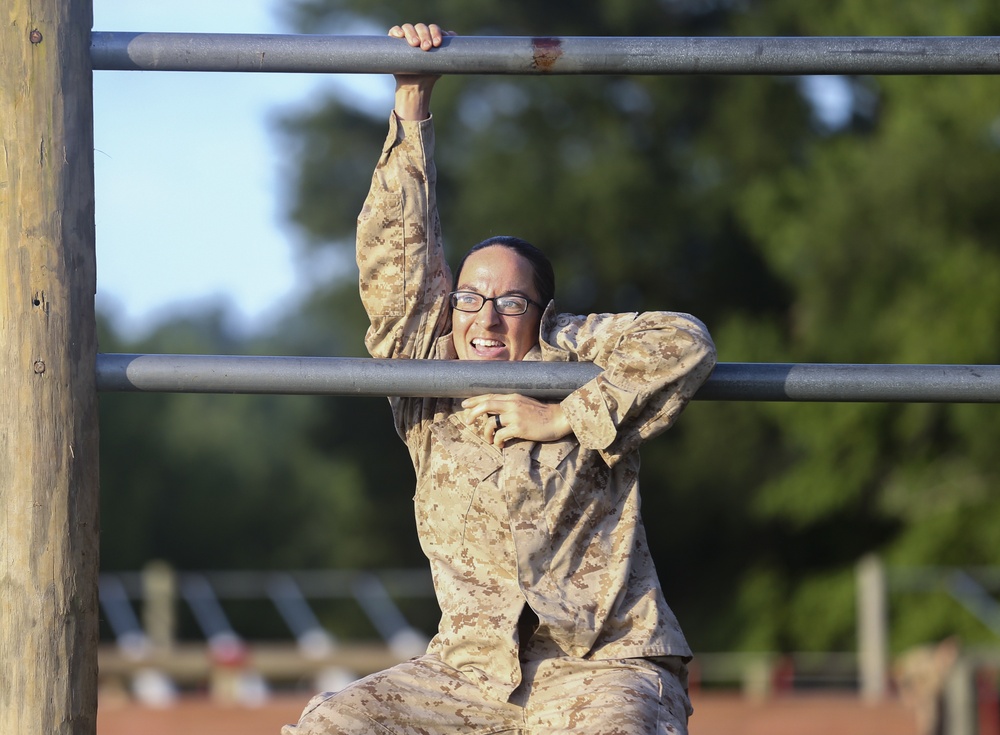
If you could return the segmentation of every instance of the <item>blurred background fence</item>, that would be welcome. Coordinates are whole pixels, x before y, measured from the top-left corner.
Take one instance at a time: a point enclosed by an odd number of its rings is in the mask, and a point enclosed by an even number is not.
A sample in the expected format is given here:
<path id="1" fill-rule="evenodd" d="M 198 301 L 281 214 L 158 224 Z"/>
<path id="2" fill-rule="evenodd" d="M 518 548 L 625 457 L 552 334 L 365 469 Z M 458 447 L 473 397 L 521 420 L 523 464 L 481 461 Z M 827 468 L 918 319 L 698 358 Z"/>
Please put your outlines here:
<path id="1" fill-rule="evenodd" d="M 100 599 L 106 630 L 99 656 L 103 687 L 128 692 L 140 702 L 156 706 L 170 705 L 183 691 L 206 691 L 217 703 L 259 705 L 277 691 L 309 692 L 334 689 L 424 651 L 431 632 L 411 623 L 403 609 L 415 610 L 422 621 L 432 620 L 436 609 L 429 572 L 423 569 L 294 571 L 176 571 L 163 562 L 153 562 L 141 571 L 103 572 L 100 581 Z M 917 713 L 921 707 L 940 709 L 950 735 L 992 735 L 1000 730 L 998 694 L 1000 646 L 963 648 L 953 641 L 913 649 L 889 661 L 888 608 L 900 594 L 943 593 L 1000 635 L 1000 606 L 994 597 L 1000 589 L 1000 567 L 966 569 L 900 567 L 885 569 L 877 557 L 867 556 L 857 564 L 857 650 L 822 652 L 697 652 L 690 668 L 692 692 L 730 690 L 758 702 L 793 692 L 854 692 L 870 703 L 898 696 Z M 346 613 L 366 619 L 370 635 L 345 640 L 331 632 L 330 623 Z M 250 621 L 251 632 L 240 629 L 239 619 Z M 332 601 L 347 606 L 334 609 L 325 606 Z"/>

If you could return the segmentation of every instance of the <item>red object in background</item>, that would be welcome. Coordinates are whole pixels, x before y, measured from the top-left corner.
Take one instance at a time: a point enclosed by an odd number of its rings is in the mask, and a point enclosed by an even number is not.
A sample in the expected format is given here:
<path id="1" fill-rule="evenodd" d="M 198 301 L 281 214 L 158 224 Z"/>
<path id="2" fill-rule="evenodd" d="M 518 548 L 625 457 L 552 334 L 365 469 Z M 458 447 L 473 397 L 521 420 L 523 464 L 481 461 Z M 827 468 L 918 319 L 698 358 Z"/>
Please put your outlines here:
<path id="1" fill-rule="evenodd" d="M 213 665 L 231 668 L 242 668 L 247 664 L 249 653 L 246 643 L 238 637 L 232 634 L 224 633 L 212 637 L 209 641 L 209 655 Z"/>
<path id="2" fill-rule="evenodd" d="M 792 657 L 787 655 L 781 657 L 774 667 L 772 677 L 773 692 L 778 693 L 786 693 L 790 692 L 794 689 L 795 675 L 795 665 Z"/>
<path id="3" fill-rule="evenodd" d="M 1000 695 L 998 695 L 998 678 L 996 669 L 980 668 L 975 673 L 976 699 L 978 731 L 979 735 L 1000 735 Z"/>

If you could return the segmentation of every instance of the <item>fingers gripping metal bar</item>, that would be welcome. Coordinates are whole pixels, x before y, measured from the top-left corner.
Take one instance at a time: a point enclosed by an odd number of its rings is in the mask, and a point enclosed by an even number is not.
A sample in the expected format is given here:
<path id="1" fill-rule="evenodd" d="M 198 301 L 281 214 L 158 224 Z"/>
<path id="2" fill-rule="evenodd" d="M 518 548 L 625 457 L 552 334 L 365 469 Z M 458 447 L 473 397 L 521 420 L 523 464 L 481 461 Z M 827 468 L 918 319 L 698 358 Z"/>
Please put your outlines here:
<path id="1" fill-rule="evenodd" d="M 738 75 L 883 74 L 1000 74 L 1000 37 L 460 37 L 447 38 L 440 48 L 426 54 L 410 47 L 404 40 L 378 36 L 276 35 L 94 32 L 90 48 L 94 70 L 350 73 L 396 73 L 554 75 L 599 74 L 630 75 L 723 74 Z"/>
<path id="2" fill-rule="evenodd" d="M 516 393 L 551 399 L 560 399 L 601 373 L 600 368 L 590 363 L 438 361 L 434 360 L 380 360 L 367 358 L 257 357 L 193 355 L 99 354 L 96 368 L 98 390 L 110 392 L 167 392 L 460 397 L 488 393 Z M 1000 365 L 871 365 L 843 364 L 721 363 L 695 396 L 695 400 L 837 402 L 931 402 L 1000 403 Z"/>

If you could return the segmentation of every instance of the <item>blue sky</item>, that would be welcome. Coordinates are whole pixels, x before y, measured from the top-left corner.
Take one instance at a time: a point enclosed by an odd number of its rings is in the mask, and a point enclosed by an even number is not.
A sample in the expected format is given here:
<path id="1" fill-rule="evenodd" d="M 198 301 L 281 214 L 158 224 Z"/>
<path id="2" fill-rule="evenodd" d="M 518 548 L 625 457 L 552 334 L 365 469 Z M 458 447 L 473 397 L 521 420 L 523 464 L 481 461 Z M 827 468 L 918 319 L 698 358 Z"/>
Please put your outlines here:
<path id="1" fill-rule="evenodd" d="M 222 74 L 98 71 L 94 73 L 96 206 L 99 309 L 126 335 L 139 336 L 171 315 L 201 310 L 221 302 L 232 313 L 234 325 L 248 331 L 263 328 L 296 303 L 314 279 L 328 275 L 332 268 L 302 267 L 299 256 L 299 235 L 286 219 L 289 172 L 284 165 L 281 141 L 272 124 L 281 112 L 308 107 L 328 95 L 347 91 L 387 110 L 391 108 L 391 81 L 382 77 L 269 74 Z M 94 0 L 94 30 L 131 31 L 251 33 L 288 33 L 277 11 L 283 0 L 172 0 L 168 3 L 150 3 L 133 0 Z"/>

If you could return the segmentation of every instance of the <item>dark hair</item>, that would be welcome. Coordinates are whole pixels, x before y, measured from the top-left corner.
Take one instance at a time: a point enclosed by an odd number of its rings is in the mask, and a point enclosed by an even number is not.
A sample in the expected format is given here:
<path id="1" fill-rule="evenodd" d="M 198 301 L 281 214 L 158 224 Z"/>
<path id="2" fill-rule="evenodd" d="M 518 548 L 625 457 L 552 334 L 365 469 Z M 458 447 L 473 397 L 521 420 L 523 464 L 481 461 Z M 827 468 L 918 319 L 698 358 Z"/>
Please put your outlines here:
<path id="1" fill-rule="evenodd" d="M 555 297 L 555 277 L 552 265 L 548 258 L 540 249 L 519 237 L 500 235 L 485 239 L 472 247 L 462 258 L 455 273 L 456 288 L 467 258 L 472 254 L 480 250 L 493 246 L 501 246 L 510 249 L 529 262 L 533 272 L 533 283 L 539 296 L 540 303 L 545 306 Z"/>

